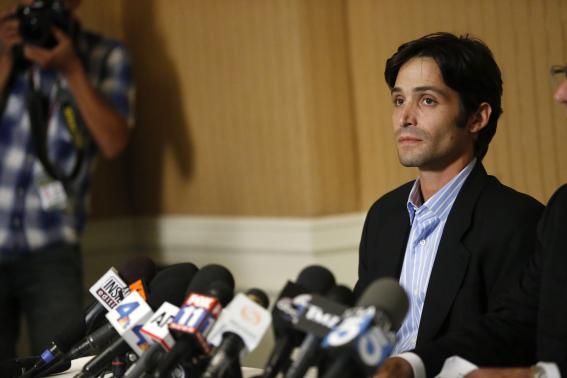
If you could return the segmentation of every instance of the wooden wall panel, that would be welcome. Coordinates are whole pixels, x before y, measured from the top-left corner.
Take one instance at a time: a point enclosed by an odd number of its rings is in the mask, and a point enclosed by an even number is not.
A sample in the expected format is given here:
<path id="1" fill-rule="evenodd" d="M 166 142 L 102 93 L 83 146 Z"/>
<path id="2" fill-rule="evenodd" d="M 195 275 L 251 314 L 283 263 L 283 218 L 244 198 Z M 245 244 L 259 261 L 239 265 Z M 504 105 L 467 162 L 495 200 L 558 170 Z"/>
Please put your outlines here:
<path id="1" fill-rule="evenodd" d="M 182 0 L 162 2 L 136 0 L 123 2 L 129 11 L 123 10 L 126 39 L 132 49 L 139 75 L 139 123 L 132 156 L 132 171 L 138 171 L 131 180 L 138 213 L 187 213 L 196 214 L 302 216 L 347 212 L 358 207 L 355 159 L 351 134 L 354 128 L 351 122 L 344 7 L 343 1 L 270 1 L 258 0 L 192 1 Z"/>

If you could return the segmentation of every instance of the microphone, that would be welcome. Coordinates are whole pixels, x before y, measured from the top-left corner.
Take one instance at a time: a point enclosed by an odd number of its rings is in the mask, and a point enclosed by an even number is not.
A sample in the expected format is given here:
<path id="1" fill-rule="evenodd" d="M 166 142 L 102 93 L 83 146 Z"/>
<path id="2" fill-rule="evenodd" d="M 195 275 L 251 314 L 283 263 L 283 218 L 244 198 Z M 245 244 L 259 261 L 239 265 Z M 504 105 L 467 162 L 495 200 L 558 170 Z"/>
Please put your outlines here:
<path id="1" fill-rule="evenodd" d="M 139 331 L 144 323 L 153 313 L 153 309 L 158 307 L 165 301 L 176 303 L 180 303 L 183 297 L 185 289 L 197 272 L 197 268 L 192 263 L 183 263 L 167 268 L 157 274 L 155 278 L 149 284 L 150 293 L 147 304 L 137 292 L 132 292 L 123 302 L 107 315 L 109 322 L 114 327 L 109 331 L 115 339 L 117 334 L 124 338 L 118 338 L 107 348 L 87 363 L 76 377 L 96 377 L 115 356 L 128 352 L 131 346 L 137 354 L 141 354 L 150 344 Z"/>
<path id="2" fill-rule="evenodd" d="M 160 358 L 167 352 L 171 350 L 175 342 L 168 328 L 168 324 L 172 322 L 180 308 L 168 302 L 164 302 L 160 308 L 155 313 L 143 326 L 140 331 L 147 338 L 153 340 L 153 344 L 145 351 L 135 363 L 131 365 L 124 375 L 125 378 L 136 378 L 140 376 L 146 371 L 154 368 Z"/>
<path id="3" fill-rule="evenodd" d="M 277 375 L 279 371 L 285 372 L 290 364 L 289 357 L 293 349 L 301 343 L 304 337 L 304 333 L 294 329 L 294 325 L 305 309 L 306 304 L 310 301 L 311 297 L 310 293 L 319 294 L 324 294 L 336 284 L 333 274 L 327 269 L 318 265 L 314 265 L 304 268 L 299 274 L 295 284 L 288 281 L 280 293 L 272 311 L 272 325 L 275 337 L 275 345 L 265 365 L 263 373 L 260 377 L 267 378 L 273 378 Z"/>
<path id="4" fill-rule="evenodd" d="M 172 335 L 170 334 L 168 326 L 173 320 L 179 311 L 180 308 L 168 302 L 164 302 L 160 308 L 156 312 L 142 328 L 141 332 L 145 335 L 153 340 L 155 344 L 163 348 L 166 352 L 171 350 L 175 342 Z"/>
<path id="5" fill-rule="evenodd" d="M 66 326 L 63 332 L 57 335 L 47 348 L 41 353 L 40 358 L 31 368 L 27 370 L 23 377 L 35 377 L 41 374 L 47 369 L 56 364 L 71 347 L 72 345 L 86 335 L 87 331 L 104 318 L 102 316 L 111 305 L 115 306 L 118 301 L 123 298 L 123 292 L 128 290 L 127 284 L 131 284 L 140 279 L 148 282 L 155 276 L 155 264 L 151 259 L 145 256 L 138 256 L 129 259 L 121 265 L 118 274 L 114 268 L 109 269 L 91 288 L 90 290 L 97 300 L 86 309 L 84 316 L 71 320 Z"/>
<path id="6" fill-rule="evenodd" d="M 287 378 L 297 378 L 304 377 L 308 369 L 315 364 L 318 356 L 317 353 L 320 349 L 320 344 L 322 340 L 340 321 L 343 314 L 347 307 L 354 305 L 354 294 L 350 289 L 342 285 L 337 285 L 329 290 L 324 297 L 313 295 L 307 309 L 299 319 L 296 328 L 307 333 L 306 337 L 300 347 L 298 355 L 289 368 L 285 376 Z"/>
<path id="7" fill-rule="evenodd" d="M 385 358 L 391 354 L 395 340 L 395 333 L 402 323 L 408 310 L 409 303 L 406 293 L 396 280 L 389 278 L 383 278 L 375 281 L 367 287 L 355 307 L 346 311 L 341 321 L 323 340 L 322 347 L 338 356 L 325 373 L 324 378 L 335 378 L 346 377 L 353 373 L 357 376 L 367 376 L 372 375 Z"/>
<path id="8" fill-rule="evenodd" d="M 172 322 L 168 325 L 170 332 L 175 333 L 175 343 L 170 352 L 166 354 L 153 373 L 154 377 L 166 376 L 178 363 L 189 357 L 195 357 L 209 354 L 211 350 L 205 338 L 216 321 L 222 309 L 232 298 L 234 286 L 234 280 L 231 273 L 222 266 L 213 264 L 202 268 L 188 289 L 190 293 Z"/>
<path id="9" fill-rule="evenodd" d="M 172 322 L 179 311 L 179 308 L 169 303 L 165 303 L 156 312 L 152 318 L 142 327 L 141 332 L 155 342 L 140 358 L 139 360 L 128 369 L 125 375 L 126 378 L 135 378 L 139 377 L 147 371 L 152 371 L 163 356 L 173 348 L 175 341 L 172 335 L 169 331 L 168 325 Z M 228 282 L 228 285 L 235 285 L 231 274 L 224 268 L 214 265 L 203 267 L 194 278 L 187 289 L 186 295 L 188 296 L 195 291 L 207 291 L 207 285 L 211 285 L 208 281 L 220 278 Z"/>
<path id="10" fill-rule="evenodd" d="M 172 290 L 172 295 L 179 295 L 175 299 L 182 298 L 177 302 L 181 302 L 184 292 L 179 293 L 177 290 L 173 291 L 172 289 L 186 287 L 188 283 L 199 269 L 193 263 L 182 263 L 170 266 L 159 272 L 150 283 L 150 300 L 153 296 L 152 291 L 159 290 Z M 68 353 L 68 358 L 73 359 L 85 356 L 95 352 L 100 348 L 105 346 L 109 341 L 114 339 L 118 335 L 110 323 L 107 323 L 89 335 L 79 343 L 74 346 Z"/>
<path id="11" fill-rule="evenodd" d="M 33 356 L 31 357 L 25 357 L 15 358 L 7 360 L 0 362 L 0 377 L 19 377 L 24 374 L 26 369 L 30 369 L 42 358 L 38 356 Z M 66 365 L 62 366 L 58 372 L 64 371 L 70 368 L 71 364 L 69 361 Z"/>
<path id="12" fill-rule="evenodd" d="M 151 282 L 155 275 L 156 269 L 154 262 L 149 257 L 143 256 L 137 256 L 127 260 L 126 262 L 122 264 L 117 275 L 113 267 L 103 275 L 88 291 L 98 300 L 88 308 L 85 315 L 85 321 L 87 330 L 91 330 L 96 322 L 101 319 L 103 314 L 111 310 L 129 293 L 130 289 L 127 285 L 133 285 L 136 281 L 141 280 L 146 283 Z"/>
<path id="13" fill-rule="evenodd" d="M 233 367 L 239 371 L 240 367 L 239 359 L 243 351 L 250 352 L 256 348 L 270 325 L 271 315 L 266 309 L 270 303 L 266 294 L 260 289 L 249 289 L 245 295 L 239 293 L 223 311 L 208 338 L 211 344 L 218 346 L 207 368 L 201 378 L 223 378 L 228 369 Z"/>

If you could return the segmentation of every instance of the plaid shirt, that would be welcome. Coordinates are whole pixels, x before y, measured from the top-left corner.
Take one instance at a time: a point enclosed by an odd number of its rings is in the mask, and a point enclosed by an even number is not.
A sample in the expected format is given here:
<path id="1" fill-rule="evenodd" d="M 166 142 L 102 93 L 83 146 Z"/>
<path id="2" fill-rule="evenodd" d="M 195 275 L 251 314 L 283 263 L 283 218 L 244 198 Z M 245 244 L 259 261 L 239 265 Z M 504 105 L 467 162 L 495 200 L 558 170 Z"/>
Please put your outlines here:
<path id="1" fill-rule="evenodd" d="M 34 72 L 37 88 L 50 99 L 47 142 L 49 159 L 54 166 L 68 173 L 73 169 L 77 154 L 60 108 L 59 97 L 53 93 L 68 93 L 66 80 L 57 72 L 34 67 L 25 71 L 21 70 L 13 78 L 8 89 L 6 103 L 0 122 L 0 261 L 13 258 L 24 253 L 40 249 L 58 243 L 77 243 L 81 232 L 85 225 L 92 169 L 98 150 L 91 135 L 83 127 L 83 133 L 87 142 L 82 165 L 77 176 L 66 189 L 68 200 L 64 208 L 46 210 L 42 208 L 38 189 L 40 184 L 49 178 L 35 154 L 26 102 L 26 95 L 30 88 L 30 72 Z M 78 37 L 77 51 L 83 59 L 91 82 L 111 107 L 133 124 L 134 87 L 130 61 L 125 47 L 117 41 L 108 40 L 94 34 L 83 32 Z"/>

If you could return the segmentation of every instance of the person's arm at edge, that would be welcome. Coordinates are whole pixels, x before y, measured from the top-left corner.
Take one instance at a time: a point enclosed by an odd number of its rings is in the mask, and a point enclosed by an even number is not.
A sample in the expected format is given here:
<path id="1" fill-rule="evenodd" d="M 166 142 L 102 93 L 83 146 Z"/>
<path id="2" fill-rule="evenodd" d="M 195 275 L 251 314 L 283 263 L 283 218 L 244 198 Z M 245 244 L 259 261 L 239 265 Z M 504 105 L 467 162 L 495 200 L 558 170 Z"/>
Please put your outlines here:
<path id="1" fill-rule="evenodd" d="M 0 13 L 0 93 L 3 101 L 5 96 L 7 96 L 7 87 L 14 64 L 14 59 L 12 51 L 13 48 L 16 44 L 21 43 L 21 38 L 18 31 L 18 21 L 11 18 L 15 11 L 15 7 L 12 7 Z"/>
<path id="2" fill-rule="evenodd" d="M 558 367 L 555 363 L 545 362 L 538 362 L 535 366 L 520 368 L 483 368 L 477 369 L 465 376 L 465 378 L 534 378 L 543 376 L 547 378 L 562 378 L 558 368 Z"/>

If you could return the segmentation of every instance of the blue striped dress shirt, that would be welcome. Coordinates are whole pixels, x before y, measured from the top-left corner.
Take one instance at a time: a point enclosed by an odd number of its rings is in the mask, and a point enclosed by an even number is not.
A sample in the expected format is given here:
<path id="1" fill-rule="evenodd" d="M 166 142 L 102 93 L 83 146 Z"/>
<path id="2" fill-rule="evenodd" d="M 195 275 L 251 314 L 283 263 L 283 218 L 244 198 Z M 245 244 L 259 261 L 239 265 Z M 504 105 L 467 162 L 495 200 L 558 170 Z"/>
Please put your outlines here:
<path id="1" fill-rule="evenodd" d="M 421 194 L 419 177 L 415 182 L 409 196 L 407 204 L 411 226 L 410 234 L 408 240 L 400 278 L 400 284 L 407 292 L 410 302 L 409 311 L 397 334 L 397 341 L 392 354 L 396 354 L 415 348 L 416 341 L 430 276 L 445 223 L 455 200 L 466 179 L 476 163 L 475 158 L 464 169 L 424 203 Z"/>

